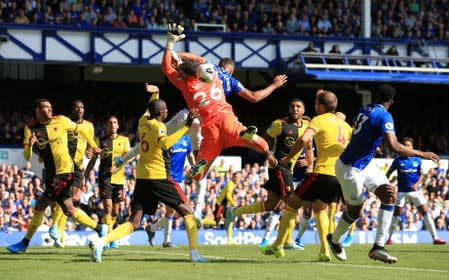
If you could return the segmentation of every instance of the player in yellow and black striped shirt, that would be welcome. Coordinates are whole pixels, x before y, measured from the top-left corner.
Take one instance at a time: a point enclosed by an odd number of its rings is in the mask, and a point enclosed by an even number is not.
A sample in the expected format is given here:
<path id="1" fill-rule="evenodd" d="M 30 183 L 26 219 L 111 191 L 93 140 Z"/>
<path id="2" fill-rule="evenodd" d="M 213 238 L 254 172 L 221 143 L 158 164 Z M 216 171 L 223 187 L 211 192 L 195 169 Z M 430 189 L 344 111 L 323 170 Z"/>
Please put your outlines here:
<path id="1" fill-rule="evenodd" d="M 52 106 L 48 99 L 37 99 L 33 105 L 33 108 L 36 119 L 33 123 L 25 127 L 24 148 L 24 156 L 26 160 L 30 160 L 32 155 L 32 148 L 36 149 L 41 159 L 43 160 L 45 169 L 45 182 L 46 188 L 44 195 L 40 196 L 33 210 L 34 214 L 31 221 L 25 236 L 20 242 L 6 247 L 12 253 L 20 253 L 25 252 L 33 235 L 41 224 L 44 216 L 45 209 L 56 202 L 61 206 L 65 214 L 70 216 L 77 222 L 85 225 L 96 230 L 99 235 L 103 235 L 107 231 L 107 227 L 99 224 L 91 219 L 85 212 L 73 206 L 71 188 L 73 182 L 74 164 L 72 159 L 69 153 L 67 132 L 74 131 L 81 133 L 87 140 L 96 153 L 100 152 L 93 139 L 84 128 L 79 126 L 68 118 L 64 116 L 53 116 Z"/>
<path id="2" fill-rule="evenodd" d="M 252 204 L 234 209 L 228 208 L 226 215 L 226 228 L 228 232 L 228 241 L 232 236 L 232 228 L 235 217 L 244 214 L 256 213 L 275 210 L 284 201 L 288 198 L 293 189 L 293 167 L 300 155 L 301 151 L 297 151 L 290 161 L 269 169 L 269 180 L 262 186 L 268 191 L 268 195 L 266 201 L 259 201 Z M 273 143 L 272 148 L 276 160 L 280 160 L 290 153 L 294 143 L 301 136 L 308 126 L 309 122 L 302 119 L 305 109 L 304 102 L 298 98 L 290 100 L 289 107 L 289 117 L 273 121 L 264 136 L 267 141 Z M 293 240 L 289 240 L 289 243 L 293 243 Z M 277 224 L 277 221 L 272 224 Z"/>
<path id="3" fill-rule="evenodd" d="M 85 154 L 90 155 L 92 154 L 92 149 L 88 144 L 88 139 L 81 134 L 75 131 L 67 131 L 69 153 L 74 162 L 74 174 L 72 186 L 72 197 L 76 200 L 75 198 L 78 194 L 79 190 L 83 183 L 84 175 L 83 159 Z M 62 208 L 56 204 L 55 208 L 52 211 L 53 222 L 49 230 L 49 235 L 54 241 L 54 247 L 64 247 L 64 239 L 65 233 L 64 231 L 67 220 L 67 216 L 63 212 Z M 94 127 L 92 123 L 84 119 L 84 103 L 80 100 L 74 100 L 72 103 L 70 119 L 78 125 L 78 129 L 81 129 L 87 132 L 91 139 L 94 135 Z"/>
<path id="4" fill-rule="evenodd" d="M 107 119 L 106 128 L 106 135 L 103 137 L 96 140 L 98 145 L 102 150 L 99 169 L 98 184 L 99 182 L 100 193 L 104 208 L 103 222 L 108 225 L 109 232 L 111 232 L 116 221 L 119 211 L 120 202 L 124 200 L 124 195 L 123 191 L 125 182 L 125 166 L 123 165 L 116 169 L 114 173 L 110 172 L 114 164 L 112 160 L 116 157 L 120 157 L 127 153 L 130 149 L 129 137 L 118 134 L 119 125 L 117 116 L 111 116 Z M 112 242 L 110 245 L 111 248 L 117 248 L 118 246 L 116 242 Z"/>

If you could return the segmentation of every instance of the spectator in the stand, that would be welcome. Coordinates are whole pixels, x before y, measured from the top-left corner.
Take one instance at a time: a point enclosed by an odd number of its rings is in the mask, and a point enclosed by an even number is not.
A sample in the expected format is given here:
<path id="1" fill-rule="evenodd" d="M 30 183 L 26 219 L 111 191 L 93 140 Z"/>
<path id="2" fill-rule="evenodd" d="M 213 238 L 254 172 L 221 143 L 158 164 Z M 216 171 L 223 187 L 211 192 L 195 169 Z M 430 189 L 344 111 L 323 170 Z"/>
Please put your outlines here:
<path id="1" fill-rule="evenodd" d="M 314 42 L 311 41 L 307 44 L 309 45 L 300 52 L 309 52 L 318 53 L 318 50 L 315 49 Z"/>
<path id="2" fill-rule="evenodd" d="M 328 61 L 329 64 L 344 64 L 344 62 L 343 58 L 329 58 Z M 341 52 L 338 44 L 334 44 L 329 52 L 329 54 L 341 54 Z"/>
<path id="3" fill-rule="evenodd" d="M 265 33 L 270 34 L 274 34 L 275 32 L 272 26 L 271 22 L 267 21 L 269 22 L 266 22 L 264 26 L 262 28 L 262 32 Z"/>
<path id="4" fill-rule="evenodd" d="M 295 55 L 301 56 L 300 55 L 303 53 L 307 54 L 308 53 L 318 53 L 319 51 L 315 49 L 314 42 L 310 41 L 308 44 L 308 46 Z M 321 63 L 321 59 L 318 57 L 305 57 L 304 59 L 306 63 Z"/>
<path id="5" fill-rule="evenodd" d="M 328 16 L 322 15 L 321 15 L 318 20 L 317 25 L 318 30 L 321 35 L 329 35 L 330 30 L 332 29 L 332 25 L 328 18 Z"/>
<path id="6" fill-rule="evenodd" d="M 286 25 L 285 23 L 287 33 L 289 34 L 293 34 L 294 33 L 297 31 L 297 22 L 298 20 L 296 16 L 296 12 L 292 11 L 292 13 L 290 14 L 288 19 L 286 21 Z"/>
<path id="7" fill-rule="evenodd" d="M 22 8 L 18 10 L 18 13 L 16 17 L 15 18 L 14 23 L 21 24 L 29 24 L 29 20 L 27 16 L 26 17 L 25 12 Z"/>
<path id="8" fill-rule="evenodd" d="M 307 34 L 309 33 L 311 29 L 309 21 L 308 16 L 306 13 L 302 13 L 301 15 L 301 19 L 298 20 L 296 24 L 297 28 L 297 32 L 300 34 Z"/>
<path id="9" fill-rule="evenodd" d="M 390 56 L 399 56 L 399 53 L 396 47 L 396 45 L 392 45 L 387 51 L 385 54 L 385 55 Z M 387 66 L 401 66 L 401 64 L 398 60 L 394 59 L 385 59 L 386 62 L 385 62 Z"/>

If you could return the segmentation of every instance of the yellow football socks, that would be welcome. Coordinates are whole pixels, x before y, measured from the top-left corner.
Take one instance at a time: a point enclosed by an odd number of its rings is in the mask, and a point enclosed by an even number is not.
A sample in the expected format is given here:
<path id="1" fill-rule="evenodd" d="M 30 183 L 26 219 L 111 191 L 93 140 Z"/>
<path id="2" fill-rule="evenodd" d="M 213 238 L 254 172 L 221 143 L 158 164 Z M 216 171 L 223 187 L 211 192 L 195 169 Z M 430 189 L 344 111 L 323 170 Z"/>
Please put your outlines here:
<path id="1" fill-rule="evenodd" d="M 314 212 L 317 224 L 317 230 L 320 241 L 321 246 L 320 248 L 320 252 L 323 253 L 328 251 L 328 243 L 326 237 L 328 233 L 329 225 L 329 218 L 327 212 L 325 210 L 318 212 Z"/>
<path id="2" fill-rule="evenodd" d="M 24 239 L 31 240 L 37 229 L 42 223 L 44 216 L 44 211 L 34 211 L 34 213 L 29 225 L 27 232 Z"/>
<path id="3" fill-rule="evenodd" d="M 196 249 L 197 247 L 197 226 L 195 221 L 195 217 L 192 215 L 187 215 L 182 218 L 184 218 L 185 228 L 188 238 L 189 245 L 190 249 Z"/>
<path id="4" fill-rule="evenodd" d="M 332 234 L 334 232 L 335 228 L 335 217 L 337 205 L 336 203 L 331 203 L 328 208 L 328 218 L 329 224 L 328 233 Z"/>
<path id="5" fill-rule="evenodd" d="M 290 231 L 291 232 L 295 225 L 295 221 L 297 213 L 297 209 L 293 209 L 287 205 L 286 204 L 284 214 L 281 219 L 279 229 L 278 235 L 276 240 L 271 247 L 276 248 L 282 248 L 286 241 L 288 236 L 288 232 Z"/>
<path id="6" fill-rule="evenodd" d="M 235 209 L 234 213 L 235 217 L 237 217 L 243 214 L 256 213 L 265 212 L 264 202 L 256 202 L 254 203 L 246 206 L 240 207 Z"/>
<path id="7" fill-rule="evenodd" d="M 126 222 L 120 225 L 111 232 L 110 232 L 105 236 L 103 238 L 105 244 L 109 244 L 111 242 L 116 241 L 134 232 L 133 226 L 131 222 Z"/>
<path id="8" fill-rule="evenodd" d="M 112 216 L 109 214 L 108 214 L 104 216 L 103 220 L 104 224 L 106 224 L 108 227 L 108 232 L 112 232 L 113 230 L 113 223 Z"/>
<path id="9" fill-rule="evenodd" d="M 79 223 L 87 226 L 93 229 L 95 229 L 97 225 L 97 222 L 96 222 L 89 217 L 84 211 L 76 207 L 72 217 L 75 221 Z"/>
<path id="10" fill-rule="evenodd" d="M 65 228 L 67 221 L 68 218 L 64 213 L 60 218 L 58 223 L 57 226 L 59 234 L 60 239 L 62 243 L 62 245 L 65 239 Z"/>

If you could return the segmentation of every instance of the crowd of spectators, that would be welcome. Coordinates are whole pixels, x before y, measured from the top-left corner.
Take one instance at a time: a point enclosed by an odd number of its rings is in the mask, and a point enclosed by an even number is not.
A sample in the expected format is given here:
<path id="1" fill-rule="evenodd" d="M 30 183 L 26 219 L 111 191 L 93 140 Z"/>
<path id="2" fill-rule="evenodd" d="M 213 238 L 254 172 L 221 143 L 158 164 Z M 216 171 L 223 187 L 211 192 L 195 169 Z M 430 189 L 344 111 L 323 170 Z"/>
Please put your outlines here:
<path id="1" fill-rule="evenodd" d="M 43 0 L 0 0 L 0 22 L 28 24 L 68 25 L 85 27 L 141 28 L 151 30 L 167 30 L 167 22 L 177 22 L 185 26 L 189 30 L 193 30 L 196 23 L 222 24 L 228 32 L 254 32 L 270 34 L 287 34 L 321 36 L 361 37 L 362 33 L 362 0 L 328 0 L 324 1 L 300 0 L 239 0 L 216 1 L 210 0 L 180 1 L 170 0 L 64 0 L 57 1 Z M 434 0 L 392 0 L 386 1 L 372 0 L 372 37 L 389 38 L 414 38 L 432 40 L 449 40 L 449 4 L 447 0 L 438 1 Z"/>
<path id="2" fill-rule="evenodd" d="M 28 161 L 24 167 L 4 164 L 0 165 L 0 231 L 25 231 L 33 214 L 33 207 L 38 196 L 42 195 L 45 187 L 40 177 L 31 170 L 31 165 Z M 429 170 L 424 179 L 421 188 L 429 203 L 429 208 L 437 230 L 449 230 L 449 172 L 440 167 Z M 256 163 L 244 165 L 242 169 L 242 180 L 238 182 L 234 191 L 234 196 L 238 206 L 243 206 L 266 198 L 267 192 L 262 186 L 267 179 L 267 164 L 261 165 Z M 216 206 L 216 201 L 221 189 L 235 171 L 233 166 L 225 164 L 225 168 L 213 167 L 207 179 L 207 190 L 203 207 L 203 227 L 208 228 L 224 229 L 224 218 L 215 221 L 213 213 Z M 101 220 L 103 213 L 103 206 L 100 199 L 95 170 L 85 179 L 85 183 L 81 190 L 75 198 L 77 205 L 96 220 Z M 367 192 L 362 218 L 356 223 L 359 231 L 370 231 L 376 229 L 377 214 L 380 206 L 380 202 L 373 193 Z M 425 230 L 422 217 L 413 204 L 407 203 L 404 208 L 397 230 L 412 231 Z M 118 218 L 119 223 L 126 221 L 130 214 L 130 204 L 135 184 L 135 162 L 126 165 L 127 180 L 125 186 L 125 199 L 120 205 L 120 212 Z M 264 229 L 269 213 L 260 213 L 240 216 L 235 224 L 235 228 L 242 230 Z M 187 175 L 186 186 L 186 195 L 193 207 L 197 198 L 197 189 Z M 165 215 L 165 209 L 162 205 L 153 216 L 145 216 L 142 222 L 141 229 Z M 52 222 L 49 208 L 46 214 L 41 230 L 46 230 Z M 65 230 L 85 230 L 81 226 L 76 224 L 69 219 Z M 174 222 L 174 230 L 182 230 L 184 225 L 181 217 Z M 340 203 L 336 219 L 341 215 L 344 205 Z M 308 230 L 315 230 L 315 223 L 312 219 Z M 392 177 L 392 183 L 396 183 L 396 178 Z M 187 165 L 186 174 L 190 171 Z"/>

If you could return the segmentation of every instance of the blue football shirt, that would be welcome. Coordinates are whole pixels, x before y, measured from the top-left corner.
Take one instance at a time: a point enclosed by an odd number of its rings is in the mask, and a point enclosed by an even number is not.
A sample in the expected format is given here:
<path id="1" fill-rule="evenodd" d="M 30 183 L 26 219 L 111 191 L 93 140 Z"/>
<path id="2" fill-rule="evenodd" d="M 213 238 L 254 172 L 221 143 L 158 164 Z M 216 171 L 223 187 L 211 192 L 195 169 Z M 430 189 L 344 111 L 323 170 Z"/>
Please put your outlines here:
<path id="1" fill-rule="evenodd" d="M 363 170 L 370 162 L 374 156 L 376 149 L 382 141 L 385 133 L 395 133 L 393 118 L 389 112 L 380 104 L 372 103 L 361 107 L 354 123 L 352 136 L 350 142 L 340 157 L 340 159 L 344 164 L 351 165 L 356 168 Z"/>
<path id="2" fill-rule="evenodd" d="M 171 175 L 174 181 L 180 183 L 184 181 L 184 168 L 187 155 L 192 151 L 192 146 L 190 138 L 184 134 L 169 150 L 170 158 L 170 165 Z"/>
<path id="3" fill-rule="evenodd" d="M 398 184 L 398 192 L 407 192 L 416 191 L 412 187 L 419 179 L 421 172 L 421 166 L 422 162 L 420 157 L 404 157 L 400 156 L 395 158 L 390 168 L 391 171 L 397 170 L 398 174 L 397 176 Z"/>
<path id="4" fill-rule="evenodd" d="M 228 97 L 232 94 L 237 94 L 241 92 L 244 87 L 240 82 L 226 71 L 221 69 L 218 65 L 216 65 L 217 77 L 222 81 L 224 92 L 226 97 Z"/>

